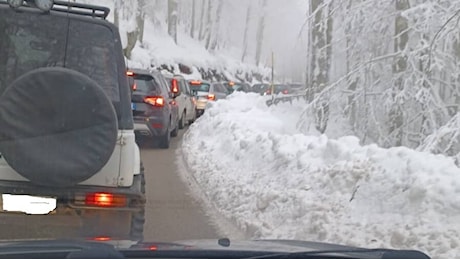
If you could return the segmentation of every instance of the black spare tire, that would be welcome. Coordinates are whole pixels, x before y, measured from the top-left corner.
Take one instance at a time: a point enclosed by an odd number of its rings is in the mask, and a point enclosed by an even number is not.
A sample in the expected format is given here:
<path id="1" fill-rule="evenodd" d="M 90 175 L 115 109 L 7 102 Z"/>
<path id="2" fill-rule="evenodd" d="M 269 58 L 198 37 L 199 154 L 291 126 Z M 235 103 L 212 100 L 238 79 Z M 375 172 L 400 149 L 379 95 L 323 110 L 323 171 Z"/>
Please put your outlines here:
<path id="1" fill-rule="evenodd" d="M 115 148 L 117 137 L 117 118 L 113 105 L 100 86 L 93 80 L 81 73 L 68 69 L 55 67 L 36 69 L 26 74 L 17 79 L 8 87 L 0 98 L 0 152 L 10 166 L 21 175 L 37 185 L 59 187 L 71 186 L 88 179 L 102 169 L 110 158 Z"/>

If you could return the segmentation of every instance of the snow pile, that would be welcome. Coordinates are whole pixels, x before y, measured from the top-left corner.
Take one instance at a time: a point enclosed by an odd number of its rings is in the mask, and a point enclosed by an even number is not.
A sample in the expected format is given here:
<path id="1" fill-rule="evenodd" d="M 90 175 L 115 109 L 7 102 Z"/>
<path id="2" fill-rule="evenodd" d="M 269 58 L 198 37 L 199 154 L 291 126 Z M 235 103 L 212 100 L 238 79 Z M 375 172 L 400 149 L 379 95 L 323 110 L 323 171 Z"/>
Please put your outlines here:
<path id="1" fill-rule="evenodd" d="M 192 175 L 205 197 L 222 214 L 233 222 L 252 238 L 271 238 L 321 241 L 368 247 L 383 247 L 403 249 L 417 249 L 427 252 L 431 257 L 459 258 L 460 216 L 460 170 L 451 159 L 441 155 L 419 152 L 405 148 L 382 149 L 375 145 L 361 146 L 358 139 L 352 136 L 330 139 L 324 135 L 304 135 L 296 126 L 302 111 L 302 101 L 270 107 L 265 107 L 265 98 L 256 95 L 237 93 L 226 99 L 212 104 L 204 115 L 190 128 L 183 141 L 183 155 Z"/>

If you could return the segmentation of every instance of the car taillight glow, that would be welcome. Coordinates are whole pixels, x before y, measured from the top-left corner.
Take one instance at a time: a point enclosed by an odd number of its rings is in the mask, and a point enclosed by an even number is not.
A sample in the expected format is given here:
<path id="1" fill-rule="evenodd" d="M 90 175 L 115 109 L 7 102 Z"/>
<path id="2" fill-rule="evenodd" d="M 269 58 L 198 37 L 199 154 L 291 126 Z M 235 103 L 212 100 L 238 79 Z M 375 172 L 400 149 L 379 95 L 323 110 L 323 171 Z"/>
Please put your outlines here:
<path id="1" fill-rule="evenodd" d="M 134 72 L 130 71 L 127 71 L 126 74 L 128 76 L 134 76 Z"/>
<path id="2" fill-rule="evenodd" d="M 132 90 L 135 91 L 137 90 L 137 84 L 135 84 L 132 86 Z"/>
<path id="3" fill-rule="evenodd" d="M 144 102 L 153 106 L 158 107 L 163 107 L 165 103 L 165 101 L 163 97 L 159 96 L 149 96 L 144 98 Z"/>
<path id="4" fill-rule="evenodd" d="M 110 241 L 111 239 L 110 237 L 104 236 L 98 236 L 100 237 L 95 237 L 90 240 L 97 241 Z"/>
<path id="5" fill-rule="evenodd" d="M 190 81 L 190 84 L 193 85 L 201 85 L 202 82 L 200 81 L 195 81 L 197 80 L 193 81 Z"/>
<path id="6" fill-rule="evenodd" d="M 288 90 L 283 90 L 283 94 L 288 94 Z"/>
<path id="7" fill-rule="evenodd" d="M 208 94 L 207 98 L 209 99 L 207 100 L 215 100 L 215 95 L 213 94 Z"/>
<path id="8" fill-rule="evenodd" d="M 123 207 L 127 205 L 127 201 L 126 196 L 109 193 L 101 192 L 97 192 L 93 193 L 87 193 L 85 199 L 85 204 L 89 206 L 106 207 Z"/>
<path id="9" fill-rule="evenodd" d="M 172 93 L 176 94 L 179 93 L 179 89 L 177 80 L 176 79 L 172 79 Z"/>

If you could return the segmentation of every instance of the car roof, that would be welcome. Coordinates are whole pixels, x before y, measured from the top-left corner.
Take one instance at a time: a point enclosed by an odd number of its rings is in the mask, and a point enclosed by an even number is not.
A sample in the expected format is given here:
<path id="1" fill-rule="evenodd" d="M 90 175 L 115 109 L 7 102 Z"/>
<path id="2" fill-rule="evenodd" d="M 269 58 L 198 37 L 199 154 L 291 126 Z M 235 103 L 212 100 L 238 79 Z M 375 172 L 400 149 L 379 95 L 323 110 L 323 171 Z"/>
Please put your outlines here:
<path id="1" fill-rule="evenodd" d="M 209 81 L 205 80 L 188 80 L 188 82 L 195 81 L 200 81 L 202 83 L 210 85 L 213 84 Z"/>
<path id="2" fill-rule="evenodd" d="M 69 3 L 71 6 L 76 5 L 80 5 L 89 6 L 97 9 L 98 10 L 107 9 L 107 13 L 101 14 L 95 14 L 94 16 L 90 15 L 86 12 L 74 11 L 68 11 L 68 9 L 58 8 L 60 9 L 53 9 L 46 14 L 53 16 L 65 17 L 70 19 L 74 19 L 83 20 L 91 23 L 104 25 L 108 27 L 113 31 L 118 31 L 118 28 L 112 23 L 106 20 L 105 17 L 111 10 L 102 6 L 87 4 L 77 3 L 69 2 L 71 3 L 64 2 L 67 6 Z M 44 13 L 37 8 L 26 5 L 22 5 L 24 6 L 19 7 L 20 12 Z M 6 1 L 0 1 L 0 8 L 8 9 L 12 9 Z M 62 2 L 64 1 L 55 1 L 58 2 Z"/>
<path id="3" fill-rule="evenodd" d="M 176 79 L 185 80 L 185 78 L 181 75 L 177 75 L 161 74 L 167 79 Z"/>
<path id="4" fill-rule="evenodd" d="M 152 75 L 152 72 L 148 70 L 144 69 L 135 68 L 131 68 L 127 70 L 134 73 L 134 74 L 143 75 Z"/>

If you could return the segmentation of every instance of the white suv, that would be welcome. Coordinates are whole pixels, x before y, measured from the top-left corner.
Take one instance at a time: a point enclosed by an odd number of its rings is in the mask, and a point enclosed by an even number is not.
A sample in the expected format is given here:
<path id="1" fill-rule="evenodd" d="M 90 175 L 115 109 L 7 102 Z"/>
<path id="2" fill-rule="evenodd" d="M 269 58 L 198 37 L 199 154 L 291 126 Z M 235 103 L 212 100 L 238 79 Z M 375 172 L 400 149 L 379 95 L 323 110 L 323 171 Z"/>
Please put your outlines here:
<path id="1" fill-rule="evenodd" d="M 181 76 L 175 76 L 171 77 L 165 76 L 169 84 L 170 84 L 171 90 L 175 98 L 175 102 L 176 102 L 179 108 L 179 129 L 183 129 L 187 123 L 190 124 L 194 122 L 197 116 L 196 111 L 196 102 L 195 98 L 190 89 L 188 82 Z"/>
<path id="2" fill-rule="evenodd" d="M 119 32 L 116 26 L 105 20 L 109 12 L 109 8 L 72 2 L 56 1 L 50 11 L 41 12 L 31 4 L 12 8 L 4 1 L 0 1 L 0 94 L 0 230 L 0 239 L 56 237 L 125 237 L 133 239 L 142 239 L 144 222 L 145 184 L 143 169 L 140 162 L 140 153 L 135 141 L 130 92 Z"/>

